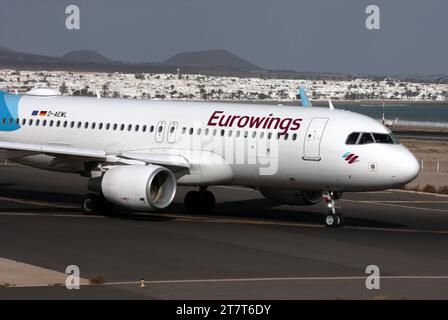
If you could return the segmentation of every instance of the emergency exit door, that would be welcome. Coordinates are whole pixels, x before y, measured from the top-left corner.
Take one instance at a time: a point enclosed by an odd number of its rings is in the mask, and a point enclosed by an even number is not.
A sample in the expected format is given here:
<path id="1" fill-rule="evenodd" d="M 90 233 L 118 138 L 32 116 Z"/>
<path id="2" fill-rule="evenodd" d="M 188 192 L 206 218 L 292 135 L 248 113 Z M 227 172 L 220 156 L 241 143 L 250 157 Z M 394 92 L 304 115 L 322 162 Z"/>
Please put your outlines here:
<path id="1" fill-rule="evenodd" d="M 305 137 L 303 155 L 303 159 L 306 160 L 317 161 L 321 160 L 320 147 L 323 134 L 329 118 L 313 118 L 310 123 L 307 130 Z"/>

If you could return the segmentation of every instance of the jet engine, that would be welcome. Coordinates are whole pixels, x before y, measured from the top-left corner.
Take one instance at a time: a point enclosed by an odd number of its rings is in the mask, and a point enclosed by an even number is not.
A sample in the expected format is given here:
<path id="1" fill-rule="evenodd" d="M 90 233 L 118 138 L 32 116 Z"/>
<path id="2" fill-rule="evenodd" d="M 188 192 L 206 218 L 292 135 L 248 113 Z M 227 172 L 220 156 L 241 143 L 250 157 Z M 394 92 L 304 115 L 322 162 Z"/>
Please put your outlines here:
<path id="1" fill-rule="evenodd" d="M 177 181 L 173 173 L 164 167 L 151 165 L 146 166 L 136 165 L 125 165 L 114 167 L 108 170 L 104 175 L 101 181 L 101 192 L 108 201 L 114 204 L 136 210 L 155 210 L 164 208 L 171 204 L 176 192 Z"/>
<path id="2" fill-rule="evenodd" d="M 322 199 L 322 192 L 316 191 L 308 191 L 292 189 L 272 188 L 261 188 L 260 191 L 262 195 L 266 198 L 280 203 L 292 205 L 297 205 L 301 206 L 312 205 L 319 203 Z"/>

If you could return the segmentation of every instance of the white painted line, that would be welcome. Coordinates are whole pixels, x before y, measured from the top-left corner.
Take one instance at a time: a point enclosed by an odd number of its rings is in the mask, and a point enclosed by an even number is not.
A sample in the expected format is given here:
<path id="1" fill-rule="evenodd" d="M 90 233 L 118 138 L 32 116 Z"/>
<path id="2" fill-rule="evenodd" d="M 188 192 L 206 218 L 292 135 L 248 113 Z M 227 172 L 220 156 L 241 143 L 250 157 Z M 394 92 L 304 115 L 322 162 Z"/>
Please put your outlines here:
<path id="1" fill-rule="evenodd" d="M 444 194 L 436 193 L 431 193 L 419 191 L 408 190 L 396 189 L 391 189 L 391 191 L 396 192 L 406 193 L 415 194 L 425 195 L 429 196 L 442 197 L 448 197 L 448 195 Z"/>
<path id="2" fill-rule="evenodd" d="M 426 211 L 430 211 L 436 214 L 446 215 L 448 212 L 448 210 L 431 208 L 420 207 L 408 206 L 401 205 L 388 203 L 384 203 L 376 201 L 361 201 L 357 200 L 343 199 L 342 201 L 365 204 L 377 205 L 394 207 L 398 207 L 408 209 L 419 210 Z M 419 212 L 419 213 L 424 214 L 423 212 Z"/>
<path id="3" fill-rule="evenodd" d="M 262 282 L 308 281 L 365 281 L 366 276 L 315 276 L 313 277 L 276 277 L 254 278 L 226 278 L 204 279 L 184 279 L 172 280 L 132 281 L 110 281 L 102 283 L 92 283 L 88 281 L 83 281 L 80 286 L 109 286 L 132 285 L 141 285 L 143 281 L 146 286 L 152 285 L 179 284 L 191 284 L 214 283 Z M 381 280 L 448 280 L 448 275 L 409 275 L 407 276 L 381 276 Z M 52 285 L 40 284 L 24 284 L 13 286 L 16 287 L 47 287 Z"/>

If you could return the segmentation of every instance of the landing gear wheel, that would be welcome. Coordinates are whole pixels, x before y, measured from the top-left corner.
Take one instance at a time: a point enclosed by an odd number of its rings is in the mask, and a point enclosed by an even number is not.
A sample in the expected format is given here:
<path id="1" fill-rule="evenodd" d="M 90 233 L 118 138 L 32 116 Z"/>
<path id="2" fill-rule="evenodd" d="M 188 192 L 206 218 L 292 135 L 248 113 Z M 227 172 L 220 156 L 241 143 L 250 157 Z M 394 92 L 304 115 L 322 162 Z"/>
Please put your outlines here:
<path id="1" fill-rule="evenodd" d="M 88 215 L 94 215 L 98 213 L 99 212 L 100 202 L 99 196 L 95 194 L 87 194 L 83 199 L 82 201 L 81 208 L 83 214 Z"/>
<path id="2" fill-rule="evenodd" d="M 335 227 L 339 225 L 341 220 L 337 215 L 333 214 L 328 214 L 325 219 L 325 225 L 328 227 Z"/>
<path id="3" fill-rule="evenodd" d="M 214 210 L 216 202 L 215 197 L 213 193 L 209 191 L 206 191 L 201 194 L 201 195 L 203 199 L 203 211 L 210 212 Z"/>
<path id="4" fill-rule="evenodd" d="M 184 204 L 187 211 L 195 211 L 198 209 L 198 205 L 200 201 L 200 196 L 198 191 L 190 191 L 185 195 L 184 200 Z"/>
<path id="5" fill-rule="evenodd" d="M 212 192 L 208 191 L 190 191 L 185 195 L 184 202 L 187 211 L 194 212 L 205 212 L 207 213 L 213 211 L 215 206 L 216 202 L 215 198 Z"/>
<path id="6" fill-rule="evenodd" d="M 110 215 L 114 208 L 114 205 L 106 200 L 102 195 L 91 194 L 87 194 L 82 200 L 81 209 L 82 213 L 86 215 L 95 215 L 99 214 L 104 215 Z"/>

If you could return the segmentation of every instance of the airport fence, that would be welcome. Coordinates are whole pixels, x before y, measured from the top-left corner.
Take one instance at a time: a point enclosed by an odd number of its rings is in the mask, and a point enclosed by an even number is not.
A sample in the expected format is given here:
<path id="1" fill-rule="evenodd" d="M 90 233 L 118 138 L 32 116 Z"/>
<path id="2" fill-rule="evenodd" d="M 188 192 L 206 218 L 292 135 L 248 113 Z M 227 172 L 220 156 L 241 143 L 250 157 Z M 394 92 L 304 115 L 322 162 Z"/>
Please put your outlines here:
<path id="1" fill-rule="evenodd" d="M 440 122 L 420 121 L 399 120 L 394 120 L 396 121 L 392 121 L 392 125 L 395 126 L 404 126 L 415 127 L 434 128 L 448 128 L 448 122 Z"/>
<path id="2" fill-rule="evenodd" d="M 421 159 L 420 162 L 421 171 L 429 172 L 444 173 L 448 173 L 448 161 L 447 161 L 425 160 Z"/>

